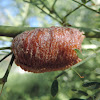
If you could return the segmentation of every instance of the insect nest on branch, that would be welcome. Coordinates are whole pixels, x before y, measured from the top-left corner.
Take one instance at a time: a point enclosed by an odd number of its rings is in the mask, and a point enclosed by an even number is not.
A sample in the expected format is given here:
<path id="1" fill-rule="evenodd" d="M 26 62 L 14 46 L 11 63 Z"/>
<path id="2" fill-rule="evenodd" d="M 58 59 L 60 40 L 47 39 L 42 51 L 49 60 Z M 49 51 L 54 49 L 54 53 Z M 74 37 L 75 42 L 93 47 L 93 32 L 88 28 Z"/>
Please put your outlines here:
<path id="1" fill-rule="evenodd" d="M 13 41 L 12 42 L 12 50 L 15 56 L 15 63 L 19 66 L 26 71 L 37 73 L 40 73 L 54 71 L 63 70 L 67 69 L 73 65 L 81 61 L 80 57 L 79 59 L 76 52 L 74 49 L 79 49 L 81 52 L 81 44 L 85 36 L 84 37 L 83 32 L 81 32 L 77 29 L 72 28 L 60 27 L 55 27 L 53 26 L 49 28 L 37 28 L 35 29 L 30 31 L 26 31 L 22 33 L 15 37 Z"/>

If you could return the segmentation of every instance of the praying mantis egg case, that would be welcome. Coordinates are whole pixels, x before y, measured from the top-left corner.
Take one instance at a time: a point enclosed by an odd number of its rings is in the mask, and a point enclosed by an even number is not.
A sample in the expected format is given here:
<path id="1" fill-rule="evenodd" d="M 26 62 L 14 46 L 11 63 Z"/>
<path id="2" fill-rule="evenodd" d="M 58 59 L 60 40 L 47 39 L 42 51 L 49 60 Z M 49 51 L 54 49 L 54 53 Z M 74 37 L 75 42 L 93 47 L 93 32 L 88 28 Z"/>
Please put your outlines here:
<path id="1" fill-rule="evenodd" d="M 24 32 L 18 35 L 13 39 L 12 44 L 12 50 L 15 56 L 15 61 L 16 65 L 20 66 L 20 67 L 26 71 L 30 72 L 39 73 L 55 71 L 68 69 L 68 68 L 77 63 L 81 61 L 80 57 L 79 59 L 77 55 L 77 54 L 74 49 L 79 49 L 81 52 L 81 44 L 85 36 L 84 37 L 83 32 L 81 32 L 77 29 L 74 28 L 58 27 L 53 26 L 49 28 L 37 28 L 33 30 L 27 31 Z"/>

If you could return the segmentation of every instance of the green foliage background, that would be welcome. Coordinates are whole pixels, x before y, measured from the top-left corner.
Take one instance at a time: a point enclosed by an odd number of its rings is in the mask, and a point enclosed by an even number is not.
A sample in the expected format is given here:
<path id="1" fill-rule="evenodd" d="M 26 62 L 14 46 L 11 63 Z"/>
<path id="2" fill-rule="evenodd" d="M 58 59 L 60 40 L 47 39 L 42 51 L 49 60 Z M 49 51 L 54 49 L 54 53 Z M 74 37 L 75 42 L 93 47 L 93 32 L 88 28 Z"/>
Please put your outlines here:
<path id="1" fill-rule="evenodd" d="M 86 99 L 93 100 L 100 100 L 100 85 L 96 90 L 94 85 L 89 87 L 83 87 L 82 85 L 86 82 L 100 82 L 100 53 L 98 53 L 95 58 L 92 58 L 83 64 L 75 68 L 74 69 L 83 76 L 85 77 L 81 79 L 74 71 L 70 70 L 67 71 L 67 73 L 58 78 L 59 88 L 58 94 L 54 97 L 52 97 L 50 91 L 52 83 L 53 82 L 55 77 L 63 71 L 50 72 L 38 74 L 30 73 L 22 71 L 19 67 L 14 64 L 9 75 L 7 83 L 6 83 L 3 91 L 1 97 L 0 95 L 0 100 L 69 100 L 72 98 Z M 93 28 L 98 29 L 100 30 L 100 14 L 97 13 L 90 10 L 83 6 L 78 9 L 68 16 L 68 17 L 64 18 L 68 13 L 80 5 L 78 4 L 72 0 L 32 0 L 33 3 L 28 3 L 23 0 L 14 0 L 16 1 L 11 1 L 4 8 L 0 3 L 0 8 L 2 12 L 0 14 L 0 25 L 5 26 L 27 26 L 40 27 L 61 26 L 66 26 L 70 24 L 70 25 L 78 27 L 83 27 L 93 29 Z M 100 49 L 100 47 L 95 44 L 94 44 L 89 41 L 93 40 L 100 41 L 100 38 L 94 38 L 96 37 L 92 38 L 85 38 L 82 45 L 82 54 L 86 57 L 91 55 Z M 4 74 L 6 70 L 10 60 L 10 56 L 4 60 L 5 61 L 0 62 L 0 76 L 1 78 Z M 96 10 L 97 11 L 99 11 L 100 7 L 100 2 L 97 2 L 97 0 L 90 0 L 90 2 L 86 4 L 89 7 Z M 6 42 L 7 42 L 11 43 L 12 39 L 12 38 L 1 36 L 0 39 L 0 47 L 4 46 L 8 46 Z M 54 5 L 55 10 L 59 15 L 61 19 L 59 19 L 57 15 L 54 13 L 50 13 L 46 8 L 40 1 L 43 1 L 47 7 L 51 8 L 54 2 L 55 1 L 56 1 L 55 6 Z M 9 50 L 5 51 L 0 51 L 0 59 L 6 55 L 9 51 Z M 37 5 L 42 9 L 48 13 L 46 15 L 42 10 L 38 9 L 36 5 Z M 84 95 L 85 94 L 77 91 L 81 90 L 88 94 L 88 96 Z M 34 18 L 36 19 L 31 21 L 34 21 L 30 23 L 30 19 Z M 54 19 L 48 15 L 49 14 L 53 16 L 53 17 L 57 19 Z M 82 1 L 80 0 L 76 0 L 78 1 L 82 3 Z M 94 48 L 94 45 L 95 45 L 96 48 Z M 91 34 L 93 34 L 92 31 Z M 74 89 L 75 91 L 72 90 Z M 96 97 L 93 96 L 95 95 Z"/>

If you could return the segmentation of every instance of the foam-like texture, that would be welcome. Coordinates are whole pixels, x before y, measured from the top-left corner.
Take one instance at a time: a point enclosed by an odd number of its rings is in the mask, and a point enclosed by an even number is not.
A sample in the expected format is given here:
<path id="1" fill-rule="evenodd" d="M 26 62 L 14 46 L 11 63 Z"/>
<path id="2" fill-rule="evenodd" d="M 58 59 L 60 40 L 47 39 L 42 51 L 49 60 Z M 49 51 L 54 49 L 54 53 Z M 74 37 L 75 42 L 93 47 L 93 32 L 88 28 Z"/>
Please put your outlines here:
<path id="1" fill-rule="evenodd" d="M 12 50 L 15 56 L 15 63 L 19 66 L 26 71 L 37 73 L 49 72 L 51 71 L 64 70 L 81 61 L 80 57 L 79 59 L 74 49 L 78 49 L 81 50 L 81 44 L 84 38 L 83 32 L 81 32 L 77 29 L 72 28 L 60 27 L 55 27 L 53 26 L 49 28 L 38 28 L 30 31 L 26 31 L 22 33 L 15 37 L 13 41 L 12 42 Z"/>

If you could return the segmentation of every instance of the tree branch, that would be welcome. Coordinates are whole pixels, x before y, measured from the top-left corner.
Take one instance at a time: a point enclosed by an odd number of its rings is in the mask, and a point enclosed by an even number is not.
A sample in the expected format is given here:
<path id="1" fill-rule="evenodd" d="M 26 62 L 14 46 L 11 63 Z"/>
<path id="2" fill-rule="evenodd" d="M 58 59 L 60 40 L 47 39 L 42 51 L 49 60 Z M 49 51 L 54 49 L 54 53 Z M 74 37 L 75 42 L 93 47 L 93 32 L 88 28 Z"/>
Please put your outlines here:
<path id="1" fill-rule="evenodd" d="M 83 6 L 81 5 L 80 5 L 74 9 L 70 12 L 66 14 L 64 18 L 65 18 L 75 11 L 81 7 Z"/>
<path id="2" fill-rule="evenodd" d="M 45 7 L 47 8 L 50 13 L 54 13 L 62 22 L 62 19 L 55 10 L 56 9 L 52 9 L 48 8 L 48 6 L 41 0 L 40 1 L 44 6 Z M 56 3 L 56 1 L 53 2 Z M 54 6 L 53 5 L 53 7 L 54 7 Z"/>
<path id="3" fill-rule="evenodd" d="M 3 47 L 1 48 L 0 49 L 0 50 L 11 49 L 11 47 Z"/>
<path id="4" fill-rule="evenodd" d="M 53 10 L 55 5 L 57 1 L 57 0 L 55 0 L 52 6 Z"/>
<path id="5" fill-rule="evenodd" d="M 60 22 L 61 19 L 60 16 L 54 11 L 56 14 L 56 16 L 58 16 L 60 19 L 60 20 L 59 20 L 55 17 L 53 16 L 49 13 L 48 13 L 42 8 L 36 4 L 31 1 L 29 2 L 25 0 L 22 1 L 32 4 L 33 5 L 34 5 L 44 13 L 52 18 L 58 22 L 61 23 L 61 20 Z M 44 2 L 43 4 L 50 13 L 51 11 L 47 6 L 45 6 Z"/>
<path id="6" fill-rule="evenodd" d="M 68 17 L 68 16 L 78 9 L 84 5 L 80 4 L 79 6 L 74 9 L 70 12 L 66 14 L 64 18 Z M 90 2 L 91 1 L 87 1 L 86 3 Z"/>
<path id="7" fill-rule="evenodd" d="M 13 53 L 11 52 L 9 53 L 1 59 L 0 58 L 0 62 L 1 62 L 5 59 L 10 55 Z"/>
<path id="8" fill-rule="evenodd" d="M 36 29 L 33 27 L 26 27 L 20 26 L 22 27 L 18 26 L 20 27 L 8 26 L 0 26 L 0 36 L 14 37 L 24 31 L 29 30 Z"/>
<path id="9" fill-rule="evenodd" d="M 23 32 L 28 30 L 32 30 L 38 27 L 26 27 L 20 26 L 22 27 L 7 26 L 0 26 L 0 36 L 14 37 L 19 34 Z M 81 27 L 77 27 L 73 26 L 73 28 L 76 28 L 80 30 L 80 31 L 84 31 L 85 32 L 85 36 L 88 38 L 100 38 L 100 29 L 94 29 Z"/>
<path id="10" fill-rule="evenodd" d="M 58 19 L 54 17 L 50 14 L 45 11 L 41 8 L 39 6 L 35 5 L 35 6 L 41 10 L 43 12 L 55 20 L 60 23 L 61 23 Z"/>
<path id="11" fill-rule="evenodd" d="M 5 74 L 2 79 L 1 77 L 0 80 L 0 84 L 3 84 L 2 89 L 0 93 L 1 96 L 2 91 L 4 86 L 7 81 L 9 73 L 11 69 L 13 62 L 15 58 L 14 53 L 12 56 L 9 64 Z"/>
<path id="12" fill-rule="evenodd" d="M 100 12 L 89 7 L 84 4 L 81 3 L 75 0 L 72 0 L 75 2 L 81 5 L 82 5 L 88 9 L 97 13 L 100 14 Z"/>

